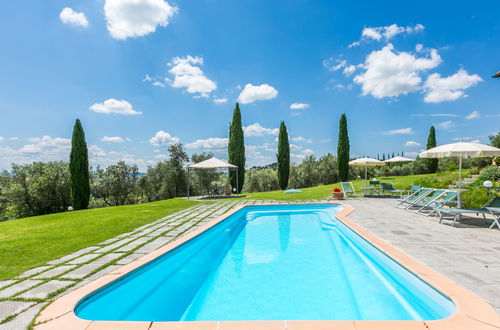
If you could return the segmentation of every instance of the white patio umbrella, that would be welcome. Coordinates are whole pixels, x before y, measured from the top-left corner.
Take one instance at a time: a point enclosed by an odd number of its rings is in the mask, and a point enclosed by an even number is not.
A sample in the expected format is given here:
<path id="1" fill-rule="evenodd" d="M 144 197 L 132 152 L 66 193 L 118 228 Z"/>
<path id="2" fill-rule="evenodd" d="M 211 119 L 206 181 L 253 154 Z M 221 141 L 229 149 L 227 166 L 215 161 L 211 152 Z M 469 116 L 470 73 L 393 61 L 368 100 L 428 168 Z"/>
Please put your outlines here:
<path id="1" fill-rule="evenodd" d="M 360 158 L 353 160 L 349 162 L 349 165 L 356 166 L 365 166 L 365 187 L 366 189 L 367 173 L 367 168 L 373 166 L 383 166 L 386 164 L 385 163 L 379 160 L 371 158 L 365 158 Z"/>
<path id="2" fill-rule="evenodd" d="M 396 156 L 396 157 L 391 158 L 384 161 L 382 162 L 386 163 L 390 163 L 407 162 L 412 162 L 416 160 L 400 156 Z"/>
<path id="3" fill-rule="evenodd" d="M 232 170 L 236 170 L 236 191 L 238 192 L 239 189 L 238 184 L 238 166 L 234 165 L 222 160 L 212 157 L 212 158 L 205 160 L 195 164 L 189 165 L 188 166 L 188 190 L 187 188 L 188 200 L 189 198 L 189 185 L 190 187 L 189 177 L 190 169 L 227 169 L 228 171 Z"/>
<path id="4" fill-rule="evenodd" d="M 459 188 L 461 187 L 461 183 L 462 177 L 461 173 L 462 171 L 462 157 L 471 157 L 475 158 L 486 157 L 491 157 L 500 156 L 500 149 L 495 147 L 473 142 L 458 142 L 456 143 L 448 144 L 429 149 L 419 154 L 419 157 L 424 158 L 436 158 L 459 157 Z"/>

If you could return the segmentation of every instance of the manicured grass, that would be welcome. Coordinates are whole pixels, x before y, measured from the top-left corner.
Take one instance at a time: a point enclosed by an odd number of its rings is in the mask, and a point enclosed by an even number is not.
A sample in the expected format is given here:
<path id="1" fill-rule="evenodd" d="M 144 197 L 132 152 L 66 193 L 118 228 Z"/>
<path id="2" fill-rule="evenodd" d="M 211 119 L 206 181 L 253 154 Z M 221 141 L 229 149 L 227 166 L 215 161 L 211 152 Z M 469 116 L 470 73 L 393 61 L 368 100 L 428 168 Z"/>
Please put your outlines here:
<path id="1" fill-rule="evenodd" d="M 332 188 L 340 188 L 340 183 L 328 185 L 307 188 L 301 188 L 301 193 L 286 194 L 281 191 L 277 191 L 253 193 L 248 193 L 246 199 L 265 200 L 295 200 L 318 199 L 328 198 L 331 194 Z M 421 175 L 402 176 L 390 177 L 386 177 L 394 180 L 383 180 L 383 182 L 392 182 L 396 189 L 405 189 L 411 186 L 414 181 L 420 178 L 435 176 L 435 174 L 425 174 Z M 357 193 L 361 194 L 361 189 L 364 185 L 364 180 L 355 180 L 350 182 L 352 182 Z"/>
<path id="2" fill-rule="evenodd" d="M 169 200 L 140 204 L 101 208 L 61 213 L 12 220 L 0 223 L 0 280 L 10 279 L 25 271 L 49 261 L 129 231 L 167 215 L 200 203 L 183 199 L 172 199 Z"/>

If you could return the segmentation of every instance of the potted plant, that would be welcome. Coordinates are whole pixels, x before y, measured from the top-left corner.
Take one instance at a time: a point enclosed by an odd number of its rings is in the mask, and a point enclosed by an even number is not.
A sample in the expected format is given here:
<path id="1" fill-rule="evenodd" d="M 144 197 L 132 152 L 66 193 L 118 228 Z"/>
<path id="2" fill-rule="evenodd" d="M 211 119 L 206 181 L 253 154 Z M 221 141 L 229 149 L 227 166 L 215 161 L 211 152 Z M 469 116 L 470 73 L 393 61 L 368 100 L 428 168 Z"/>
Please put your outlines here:
<path id="1" fill-rule="evenodd" d="M 344 198 L 344 193 L 338 188 L 334 188 L 332 191 L 332 199 L 337 200 L 343 200 Z"/>

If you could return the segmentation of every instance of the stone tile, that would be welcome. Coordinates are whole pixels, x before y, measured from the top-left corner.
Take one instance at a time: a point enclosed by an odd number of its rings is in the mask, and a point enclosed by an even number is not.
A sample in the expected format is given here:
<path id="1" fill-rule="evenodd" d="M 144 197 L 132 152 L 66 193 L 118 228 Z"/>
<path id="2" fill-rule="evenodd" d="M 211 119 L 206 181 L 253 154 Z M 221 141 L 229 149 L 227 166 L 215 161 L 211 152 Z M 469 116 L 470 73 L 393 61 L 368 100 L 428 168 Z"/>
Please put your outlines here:
<path id="1" fill-rule="evenodd" d="M 76 266 L 70 265 L 62 265 L 64 266 L 59 266 L 52 269 L 46 272 L 36 275 L 35 278 L 51 278 L 59 275 L 75 267 Z"/>
<path id="2" fill-rule="evenodd" d="M 122 265 L 111 265 L 101 270 L 89 277 L 89 280 L 92 281 L 101 277 L 117 269 L 122 267 Z"/>
<path id="3" fill-rule="evenodd" d="M 98 259 L 94 261 L 93 262 L 93 263 L 100 264 L 105 264 L 111 262 L 111 261 L 120 257 L 125 253 L 109 253 Z"/>
<path id="4" fill-rule="evenodd" d="M 29 277 L 33 275 L 35 275 L 44 271 L 51 267 L 52 266 L 41 266 L 29 270 L 25 272 L 18 276 L 18 278 L 22 278 Z"/>
<path id="5" fill-rule="evenodd" d="M 133 253 L 115 262 L 115 264 L 121 265 L 125 265 L 145 255 L 141 253 Z"/>
<path id="6" fill-rule="evenodd" d="M 5 298 L 10 297 L 20 292 L 30 288 L 36 285 L 41 283 L 43 281 L 37 280 L 28 279 L 15 284 L 11 286 L 0 291 L 0 298 Z"/>
<path id="7" fill-rule="evenodd" d="M 64 278 L 73 279 L 80 279 L 86 276 L 93 271 L 102 266 L 102 264 L 90 263 L 81 266 L 64 275 Z"/>
<path id="8" fill-rule="evenodd" d="M 125 245 L 117 249 L 118 252 L 127 252 L 143 244 L 152 238 L 146 237 L 143 238 L 140 238 Z"/>
<path id="9" fill-rule="evenodd" d="M 17 314 L 35 304 L 35 303 L 31 302 L 11 301 L 0 301 L 0 321 L 9 316 L 15 314 Z"/>
<path id="10" fill-rule="evenodd" d="M 0 281 L 0 289 L 15 282 L 15 280 L 6 280 L 4 281 Z"/>
<path id="11" fill-rule="evenodd" d="M 96 253 L 90 253 L 81 256 L 75 259 L 68 262 L 68 264 L 72 264 L 76 265 L 85 263 L 93 259 L 97 258 L 100 254 Z"/>
<path id="12" fill-rule="evenodd" d="M 58 290 L 66 287 L 74 283 L 73 281 L 52 280 L 48 282 L 27 291 L 16 297 L 23 298 L 34 298 L 45 299 L 49 294 Z"/>
<path id="13" fill-rule="evenodd" d="M 85 248 L 72 253 L 57 259 L 47 262 L 47 264 L 51 264 L 51 265 L 63 263 L 67 261 L 75 258 L 91 251 L 98 249 L 100 247 L 94 246 L 90 246 L 92 247 Z"/>
<path id="14" fill-rule="evenodd" d="M 31 307 L 25 311 L 18 315 L 12 320 L 6 323 L 0 325 L 0 330 L 14 330 L 27 329 L 30 324 L 34 318 L 42 308 L 46 304 L 40 303 Z"/>

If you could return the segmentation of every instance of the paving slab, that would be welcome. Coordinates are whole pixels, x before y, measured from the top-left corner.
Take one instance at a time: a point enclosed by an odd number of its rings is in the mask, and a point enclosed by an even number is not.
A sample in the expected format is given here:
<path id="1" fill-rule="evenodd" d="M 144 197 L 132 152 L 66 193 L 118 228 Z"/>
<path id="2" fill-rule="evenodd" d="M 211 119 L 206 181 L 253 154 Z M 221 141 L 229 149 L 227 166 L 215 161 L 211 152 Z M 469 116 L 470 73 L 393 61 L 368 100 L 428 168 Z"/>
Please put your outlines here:
<path id="1" fill-rule="evenodd" d="M 42 281 L 38 280 L 28 279 L 15 284 L 0 291 L 0 298 L 7 298 L 12 296 L 20 292 L 28 289 L 32 287 L 41 283 Z"/>
<path id="2" fill-rule="evenodd" d="M 133 253 L 115 262 L 115 264 L 121 265 L 125 265 L 145 255 L 146 254 L 138 253 Z"/>
<path id="3" fill-rule="evenodd" d="M 64 278 L 73 279 L 79 279 L 83 278 L 93 271 L 102 266 L 102 264 L 92 263 L 88 263 L 90 264 L 85 264 L 79 267 L 64 275 Z"/>
<path id="4" fill-rule="evenodd" d="M 59 275 L 75 267 L 74 265 L 62 265 L 64 266 L 59 266 L 49 270 L 43 273 L 36 275 L 35 278 L 51 278 Z"/>
<path id="5" fill-rule="evenodd" d="M 34 318 L 46 303 L 40 303 L 31 307 L 18 315 L 12 320 L 6 323 L 0 325 L 0 330 L 16 330 L 27 329 L 31 323 Z"/>
<path id="6" fill-rule="evenodd" d="M 117 253 L 113 252 L 105 255 L 100 258 L 93 261 L 93 263 L 100 264 L 105 264 L 110 262 L 122 256 L 125 253 Z"/>
<path id="7" fill-rule="evenodd" d="M 19 275 L 18 278 L 23 278 L 32 276 L 42 272 L 45 270 L 47 270 L 47 269 L 52 267 L 50 266 L 41 266 L 29 270 Z"/>
<path id="8" fill-rule="evenodd" d="M 100 254 L 98 253 L 90 253 L 81 256 L 73 260 L 67 262 L 70 264 L 76 265 L 85 263 L 93 259 L 97 258 Z"/>
<path id="9" fill-rule="evenodd" d="M 117 249 L 117 252 L 127 252 L 134 249 L 139 246 L 151 239 L 150 237 L 143 237 L 145 238 L 140 238 L 125 245 Z"/>
<path id="10" fill-rule="evenodd" d="M 31 299 L 32 298 L 44 299 L 50 294 L 58 290 L 67 287 L 75 282 L 71 281 L 52 280 L 48 282 L 27 291 L 15 297 Z"/>
<path id="11" fill-rule="evenodd" d="M 9 285 L 15 282 L 15 280 L 7 280 L 3 281 L 0 281 L 0 289 Z"/>
<path id="12" fill-rule="evenodd" d="M 47 264 L 51 264 L 51 265 L 63 263 L 67 261 L 75 258 L 91 251 L 97 250 L 100 247 L 98 246 L 90 246 L 92 247 L 85 248 L 72 253 L 57 259 L 47 262 Z"/>
<path id="13" fill-rule="evenodd" d="M 26 309 L 34 305 L 35 304 L 34 302 L 14 301 L 0 301 L 0 321 L 11 315 L 17 314 Z"/>

